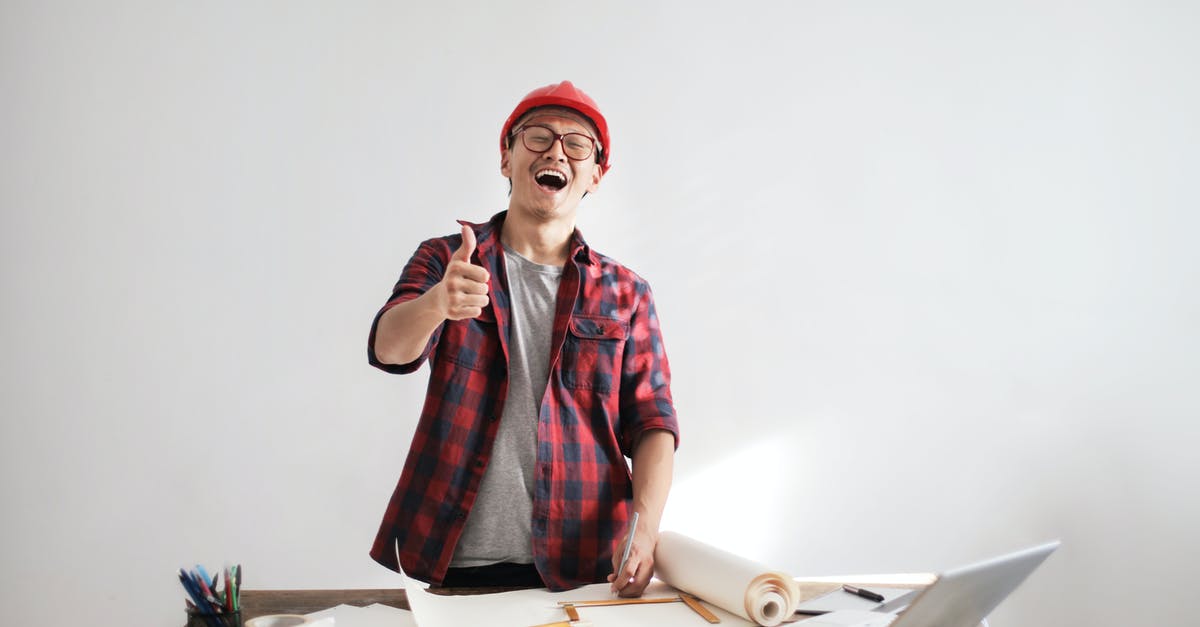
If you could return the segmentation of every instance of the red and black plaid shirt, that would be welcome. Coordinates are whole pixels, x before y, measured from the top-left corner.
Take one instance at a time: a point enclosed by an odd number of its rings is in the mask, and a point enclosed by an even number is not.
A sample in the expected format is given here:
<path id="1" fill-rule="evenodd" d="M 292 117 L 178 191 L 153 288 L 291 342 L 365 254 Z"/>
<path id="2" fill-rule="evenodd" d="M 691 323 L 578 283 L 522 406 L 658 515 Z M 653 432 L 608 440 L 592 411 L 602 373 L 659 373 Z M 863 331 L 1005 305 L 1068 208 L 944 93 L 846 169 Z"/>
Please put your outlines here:
<path id="1" fill-rule="evenodd" d="M 633 483 L 625 460 L 643 432 L 659 428 L 679 434 L 669 386 L 669 368 L 650 288 L 643 279 L 616 262 L 591 250 L 576 230 L 558 292 L 552 333 L 549 383 L 539 413 L 531 543 L 536 567 L 549 589 L 558 590 L 604 581 L 611 571 L 613 545 L 626 524 Z M 390 365 L 379 362 L 373 349 L 379 317 L 393 305 L 418 297 L 439 282 L 452 255 L 461 243 L 461 234 L 424 241 L 404 269 L 392 295 L 376 317 L 368 340 L 369 363 L 390 373 L 413 373 L 428 359 L 432 369 L 425 402 L 399 482 L 390 501 L 370 555 L 384 566 L 439 584 L 444 577 L 489 460 L 506 395 L 510 306 L 500 235 L 505 212 L 482 224 L 473 224 L 478 243 L 472 262 L 489 270 L 491 303 L 477 319 L 444 322 L 433 334 L 422 355 L 410 364 Z"/>

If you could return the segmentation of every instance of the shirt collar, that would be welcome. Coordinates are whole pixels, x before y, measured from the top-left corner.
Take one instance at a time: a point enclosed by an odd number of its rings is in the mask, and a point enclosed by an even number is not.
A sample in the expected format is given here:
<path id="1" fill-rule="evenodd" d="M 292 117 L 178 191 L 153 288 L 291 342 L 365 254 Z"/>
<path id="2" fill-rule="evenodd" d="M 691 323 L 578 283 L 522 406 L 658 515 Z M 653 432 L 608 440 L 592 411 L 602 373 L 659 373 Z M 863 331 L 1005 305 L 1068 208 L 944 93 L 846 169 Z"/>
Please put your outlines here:
<path id="1" fill-rule="evenodd" d="M 491 254 L 500 246 L 499 235 L 508 210 L 504 210 L 494 215 L 487 222 L 479 223 L 473 223 L 463 220 L 458 220 L 459 224 L 471 227 L 475 231 L 479 255 Z M 596 254 L 585 241 L 580 231 L 577 227 L 572 234 L 570 246 L 570 257 L 576 261 L 588 265 L 594 265 L 598 263 Z"/>

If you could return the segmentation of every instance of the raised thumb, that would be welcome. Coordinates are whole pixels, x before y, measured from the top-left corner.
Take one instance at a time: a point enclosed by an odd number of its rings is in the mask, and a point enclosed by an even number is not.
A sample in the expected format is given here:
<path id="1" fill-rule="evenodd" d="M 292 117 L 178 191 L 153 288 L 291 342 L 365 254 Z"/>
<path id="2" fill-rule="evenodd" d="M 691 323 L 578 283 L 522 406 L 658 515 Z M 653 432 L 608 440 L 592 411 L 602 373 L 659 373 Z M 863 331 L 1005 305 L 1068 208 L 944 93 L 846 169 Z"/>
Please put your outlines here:
<path id="1" fill-rule="evenodd" d="M 462 243 L 453 255 L 453 258 L 469 263 L 472 255 L 476 247 L 476 239 L 473 229 L 466 225 L 462 225 Z"/>

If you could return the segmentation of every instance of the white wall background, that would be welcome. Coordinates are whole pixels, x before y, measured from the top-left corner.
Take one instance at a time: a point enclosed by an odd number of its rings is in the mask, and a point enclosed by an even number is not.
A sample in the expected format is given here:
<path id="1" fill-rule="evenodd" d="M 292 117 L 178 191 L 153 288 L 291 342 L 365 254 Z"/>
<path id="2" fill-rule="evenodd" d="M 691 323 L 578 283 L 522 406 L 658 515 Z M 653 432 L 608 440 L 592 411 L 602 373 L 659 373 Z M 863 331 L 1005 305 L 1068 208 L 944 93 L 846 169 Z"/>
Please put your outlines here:
<path id="1" fill-rule="evenodd" d="M 365 365 L 367 324 L 420 239 L 455 231 L 454 218 L 484 219 L 506 205 L 496 143 L 501 120 L 534 87 L 570 78 L 598 99 L 614 130 L 614 168 L 599 193 L 584 201 L 580 226 L 595 247 L 631 265 L 655 285 L 684 433 L 667 525 L 802 575 L 937 570 L 1059 536 L 1065 546 L 993 616 L 996 627 L 1182 624 L 1195 619 L 1191 598 L 1158 591 L 1195 585 L 1200 529 L 1198 217 L 1200 11 L 1194 2 L 738 2 L 719 8 L 702 3 L 125 2 L 3 2 L 0 6 L 0 92 L 2 527 L 0 598 L 11 625 L 183 624 L 183 597 L 173 572 L 182 565 L 244 562 L 248 587 L 389 587 L 399 582 L 366 554 L 402 464 L 428 376 L 390 377 Z"/>

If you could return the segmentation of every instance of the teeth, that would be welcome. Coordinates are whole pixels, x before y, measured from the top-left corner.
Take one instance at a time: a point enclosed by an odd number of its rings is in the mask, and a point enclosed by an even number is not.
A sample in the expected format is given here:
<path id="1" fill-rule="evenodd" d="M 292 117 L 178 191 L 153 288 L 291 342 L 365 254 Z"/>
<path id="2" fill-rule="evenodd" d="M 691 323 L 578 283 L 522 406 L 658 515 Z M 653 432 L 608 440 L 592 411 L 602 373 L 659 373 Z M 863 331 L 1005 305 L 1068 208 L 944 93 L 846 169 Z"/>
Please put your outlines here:
<path id="1" fill-rule="evenodd" d="M 539 179 L 544 176 L 550 176 L 555 178 L 564 184 L 566 181 L 566 176 L 560 172 L 555 170 L 549 169 L 543 169 L 535 174 L 535 178 Z"/>

